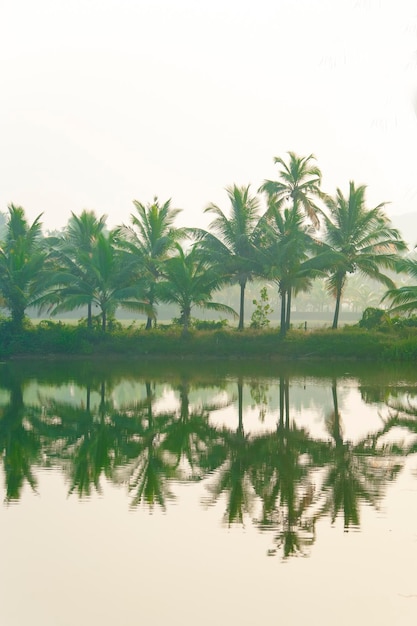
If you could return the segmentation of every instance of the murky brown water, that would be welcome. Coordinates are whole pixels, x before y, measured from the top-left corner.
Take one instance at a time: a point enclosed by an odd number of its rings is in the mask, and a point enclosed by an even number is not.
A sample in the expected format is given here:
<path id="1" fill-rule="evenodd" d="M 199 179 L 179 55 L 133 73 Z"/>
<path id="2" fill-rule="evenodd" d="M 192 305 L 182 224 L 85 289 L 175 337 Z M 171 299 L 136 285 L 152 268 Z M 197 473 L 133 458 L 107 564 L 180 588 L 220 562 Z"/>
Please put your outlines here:
<path id="1" fill-rule="evenodd" d="M 98 364 L 79 361 L 75 363 L 15 363 L 0 366 L 0 449 L 1 459 L 0 552 L 0 626 L 181 625 L 333 624 L 414 625 L 417 612 L 417 385 L 413 367 L 342 364 L 281 364 L 253 362 Z"/>

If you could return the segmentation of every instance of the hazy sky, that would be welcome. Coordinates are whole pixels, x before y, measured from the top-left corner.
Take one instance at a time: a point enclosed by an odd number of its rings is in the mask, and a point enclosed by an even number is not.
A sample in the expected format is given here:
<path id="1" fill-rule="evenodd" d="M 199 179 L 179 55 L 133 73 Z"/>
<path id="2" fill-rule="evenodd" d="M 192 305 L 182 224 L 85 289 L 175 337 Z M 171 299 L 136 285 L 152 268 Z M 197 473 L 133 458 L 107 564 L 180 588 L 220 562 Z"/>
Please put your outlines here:
<path id="1" fill-rule="evenodd" d="M 133 198 L 147 204 L 155 195 L 184 210 L 177 224 L 206 226 L 210 218 L 202 212 L 210 201 L 227 209 L 226 185 L 251 183 L 254 193 L 265 178 L 275 178 L 274 156 L 284 156 L 289 149 L 301 155 L 314 153 L 324 174 L 323 189 L 332 194 L 338 186 L 346 192 L 349 180 L 368 185 L 369 206 L 389 200 L 388 214 L 395 215 L 417 210 L 417 1 L 409 0 L 149 0 L 0 0 L 0 212 L 11 202 L 24 206 L 31 220 L 42 212 L 46 228 L 64 227 L 72 211 L 79 213 L 85 208 L 107 215 L 110 226 L 129 221 Z"/>

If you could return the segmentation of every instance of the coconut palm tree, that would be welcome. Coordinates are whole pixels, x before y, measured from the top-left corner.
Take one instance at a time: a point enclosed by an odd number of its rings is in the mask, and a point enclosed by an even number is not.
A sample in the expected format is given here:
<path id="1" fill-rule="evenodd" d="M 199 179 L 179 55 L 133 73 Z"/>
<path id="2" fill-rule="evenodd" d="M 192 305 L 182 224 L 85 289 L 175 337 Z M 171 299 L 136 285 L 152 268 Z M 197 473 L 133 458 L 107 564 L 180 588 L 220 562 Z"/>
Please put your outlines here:
<path id="1" fill-rule="evenodd" d="M 0 245 L 0 290 L 4 304 L 10 311 L 13 324 L 16 330 L 21 330 L 26 309 L 32 305 L 36 305 L 39 297 L 43 294 L 46 288 L 44 271 L 48 255 L 46 244 L 42 234 L 42 227 L 39 215 L 32 224 L 28 224 L 23 207 L 11 204 L 8 208 L 9 213 L 6 228 L 6 234 L 4 240 Z"/>
<path id="2" fill-rule="evenodd" d="M 204 248 L 212 261 L 218 265 L 218 271 L 223 275 L 228 277 L 229 284 L 238 283 L 240 290 L 240 300 L 238 329 L 242 330 L 244 326 L 244 302 L 246 285 L 256 274 L 255 257 L 254 252 L 257 239 L 259 235 L 259 201 L 257 197 L 250 194 L 250 186 L 242 187 L 235 185 L 225 188 L 230 202 L 230 218 L 216 204 L 210 204 L 204 211 L 215 215 L 214 219 L 209 226 L 211 232 L 199 229 L 193 229 L 193 233 L 201 240 Z"/>
<path id="3" fill-rule="evenodd" d="M 168 259 L 164 266 L 164 278 L 158 285 L 158 296 L 161 301 L 178 305 L 180 309 L 181 320 L 183 328 L 183 336 L 188 334 L 191 317 L 192 307 L 217 311 L 237 317 L 236 312 L 230 307 L 224 304 L 211 301 L 212 293 L 220 289 L 227 280 L 226 276 L 220 274 L 215 266 L 210 263 L 201 246 L 197 243 L 186 253 L 179 244 L 176 245 L 177 255 Z"/>
<path id="4" fill-rule="evenodd" d="M 115 230 L 107 234 L 99 233 L 92 243 L 89 252 L 80 253 L 78 259 L 73 261 L 68 256 L 62 267 L 58 269 L 54 278 L 56 285 L 54 292 L 49 294 L 44 300 L 44 306 L 49 305 L 49 312 L 53 315 L 78 308 L 89 304 L 97 306 L 100 310 L 102 331 L 106 330 L 108 319 L 114 315 L 118 307 L 152 316 L 152 306 L 145 300 L 144 291 L 144 285 L 138 280 L 135 266 L 132 257 L 125 251 L 118 249 L 119 238 Z"/>
<path id="5" fill-rule="evenodd" d="M 291 304 L 292 295 L 309 289 L 315 276 L 323 274 L 322 269 L 325 265 L 325 261 L 319 247 L 313 237 L 312 226 L 305 225 L 303 217 L 298 207 L 280 210 L 278 206 L 271 203 L 270 208 L 265 218 L 263 243 L 260 255 L 264 269 L 263 274 L 277 284 L 281 302 L 281 314 L 280 333 L 283 338 L 290 326 Z"/>
<path id="6" fill-rule="evenodd" d="M 383 300 L 391 300 L 391 305 L 390 312 L 403 312 L 409 314 L 417 310 L 417 285 L 403 285 L 402 287 L 389 289 L 384 295 Z M 397 266 L 397 272 L 405 272 L 413 279 L 417 279 L 417 259 L 413 258 L 405 258 L 400 260 Z"/>
<path id="7" fill-rule="evenodd" d="M 145 295 L 152 308 L 157 304 L 156 285 L 161 276 L 161 266 L 175 248 L 175 244 L 183 239 L 187 235 L 184 228 L 175 228 L 173 224 L 181 209 L 175 209 L 171 207 L 171 199 L 160 205 L 156 196 L 152 204 L 145 205 L 136 200 L 133 201 L 137 212 L 131 215 L 131 226 L 122 226 L 119 230 L 121 238 L 120 244 L 127 249 L 135 259 L 142 279 L 146 281 Z M 147 318 L 146 330 L 152 328 L 152 321 L 157 319 L 150 314 Z"/>
<path id="8" fill-rule="evenodd" d="M 292 208 L 298 211 L 302 210 L 316 228 L 319 225 L 318 214 L 320 210 L 316 202 L 325 196 L 320 189 L 322 174 L 315 162 L 315 156 L 312 154 L 306 157 L 301 157 L 290 151 L 288 162 L 279 157 L 274 157 L 274 163 L 279 166 L 279 177 L 277 181 L 265 180 L 258 191 L 266 193 L 270 202 L 277 208 L 282 209 L 289 203 Z"/>
<path id="9" fill-rule="evenodd" d="M 79 216 L 72 214 L 63 233 L 50 238 L 52 249 L 51 255 L 55 264 L 54 271 L 49 277 L 49 290 L 40 301 L 41 310 L 47 310 L 52 314 L 62 311 L 66 311 L 85 306 L 87 310 L 87 327 L 92 328 L 92 317 L 93 295 L 96 283 L 96 277 L 92 269 L 92 262 L 93 250 L 97 243 L 98 237 L 106 232 L 106 216 L 96 217 L 94 212 L 85 210 Z M 64 292 L 68 300 L 66 308 L 62 300 Z M 76 285 L 76 294 L 71 293 L 71 289 Z"/>
<path id="10" fill-rule="evenodd" d="M 324 220 L 324 242 L 335 255 L 332 262 L 327 283 L 329 291 L 335 297 L 336 303 L 332 328 L 337 329 L 341 299 L 348 275 L 357 272 L 385 285 L 392 290 L 395 286 L 391 278 L 387 275 L 381 272 L 381 268 L 395 269 L 399 261 L 398 253 L 407 248 L 398 231 L 392 227 L 389 219 L 383 210 L 384 202 L 372 209 L 366 208 L 365 197 L 366 186 L 362 185 L 357 187 L 352 180 L 349 184 L 349 193 L 347 197 L 338 188 L 335 197 L 326 199 L 326 203 L 329 214 L 322 213 Z"/>
<path id="11" fill-rule="evenodd" d="M 66 228 L 62 247 L 62 251 L 64 258 L 69 266 L 77 276 L 77 279 L 81 281 L 86 285 L 94 279 L 88 272 L 88 259 L 91 257 L 93 248 L 99 235 L 105 232 L 107 216 L 103 215 L 98 219 L 93 211 L 84 210 L 79 216 L 72 213 Z M 87 326 L 92 327 L 92 298 L 87 303 Z"/>

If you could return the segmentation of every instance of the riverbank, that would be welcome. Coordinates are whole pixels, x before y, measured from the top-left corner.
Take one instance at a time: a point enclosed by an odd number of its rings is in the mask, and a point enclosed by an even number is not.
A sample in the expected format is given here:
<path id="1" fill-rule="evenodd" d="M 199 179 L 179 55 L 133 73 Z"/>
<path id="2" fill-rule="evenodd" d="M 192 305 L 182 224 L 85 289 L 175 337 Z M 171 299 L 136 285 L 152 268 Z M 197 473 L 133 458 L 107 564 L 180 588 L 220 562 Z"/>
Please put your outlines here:
<path id="1" fill-rule="evenodd" d="M 157 358 L 242 358 L 253 357 L 271 359 L 350 359 L 384 361 L 417 361 L 417 328 L 393 329 L 388 332 L 362 329 L 356 326 L 346 326 L 340 330 L 322 329 L 311 331 L 291 330 L 283 340 L 276 329 L 257 330 L 246 329 L 240 332 L 234 329 L 226 329 L 206 331 L 192 331 L 186 338 L 182 337 L 180 329 L 173 327 L 156 329 L 149 331 L 134 328 L 114 330 L 108 333 L 60 323 L 48 323 L 30 327 L 17 334 L 12 332 L 9 327 L 2 326 L 0 336 L 0 359 L 5 360 L 28 357 L 96 356 L 104 359 L 113 356 Z"/>

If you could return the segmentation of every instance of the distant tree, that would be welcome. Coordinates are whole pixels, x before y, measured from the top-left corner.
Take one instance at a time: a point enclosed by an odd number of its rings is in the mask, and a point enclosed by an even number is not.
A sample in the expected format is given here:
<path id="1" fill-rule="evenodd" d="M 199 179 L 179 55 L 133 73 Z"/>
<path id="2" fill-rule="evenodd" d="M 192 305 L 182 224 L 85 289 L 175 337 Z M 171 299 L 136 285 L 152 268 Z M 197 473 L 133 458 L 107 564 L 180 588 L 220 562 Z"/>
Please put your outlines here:
<path id="1" fill-rule="evenodd" d="M 190 324 L 192 308 L 208 309 L 222 312 L 237 317 L 236 312 L 229 306 L 211 300 L 212 294 L 220 289 L 226 279 L 224 275 L 220 274 L 215 266 L 211 265 L 209 260 L 199 245 L 195 244 L 187 253 L 177 244 L 177 255 L 168 259 L 164 266 L 164 277 L 158 285 L 158 294 L 160 301 L 176 304 L 180 307 L 180 313 L 184 336 L 188 333 Z"/>
<path id="2" fill-rule="evenodd" d="M 249 186 L 243 187 L 235 185 L 226 188 L 230 204 L 230 218 L 216 204 L 211 204 L 204 210 L 216 216 L 209 226 L 211 232 L 207 231 L 194 229 L 194 233 L 201 239 L 204 248 L 212 261 L 218 265 L 218 271 L 227 276 L 230 284 L 237 283 L 240 289 L 239 322 L 238 327 L 241 331 L 244 327 L 244 315 L 245 289 L 248 282 L 256 275 L 255 254 L 256 242 L 259 235 L 259 201 L 257 197 L 250 194 Z"/>
<path id="3" fill-rule="evenodd" d="M 277 284 L 281 302 L 281 312 L 280 333 L 283 338 L 290 326 L 291 304 L 292 294 L 310 289 L 314 276 L 320 275 L 325 264 L 318 253 L 314 256 L 313 252 L 318 248 L 312 234 L 312 228 L 304 223 L 304 218 L 298 208 L 287 208 L 280 211 L 279 204 L 275 207 L 271 204 L 265 219 L 262 256 L 265 276 Z"/>
<path id="4" fill-rule="evenodd" d="M 365 202 L 365 193 L 366 189 L 364 185 L 356 187 L 352 180 L 349 185 L 349 194 L 346 198 L 338 188 L 335 197 L 326 199 L 328 214 L 323 213 L 324 221 L 324 242 L 330 248 L 334 255 L 327 282 L 329 291 L 335 297 L 336 301 L 333 323 L 333 329 L 337 328 L 341 300 L 347 276 L 356 272 L 369 277 L 391 289 L 395 287 L 391 277 L 381 272 L 381 268 L 395 270 L 399 260 L 398 253 L 406 249 L 406 244 L 401 238 L 399 231 L 391 227 L 390 221 L 383 210 L 384 202 L 372 209 L 367 209 Z"/>
<path id="5" fill-rule="evenodd" d="M 266 193 L 275 210 L 281 210 L 289 206 L 297 212 L 303 212 L 311 221 L 316 228 L 319 224 L 318 215 L 320 211 L 316 201 L 324 196 L 320 188 L 322 175 L 321 171 L 315 163 L 315 158 L 313 153 L 306 157 L 301 157 L 290 151 L 288 155 L 288 162 L 279 157 L 274 157 L 274 163 L 279 166 L 279 177 L 277 181 L 265 180 L 258 191 Z"/>
<path id="6" fill-rule="evenodd" d="M 99 233 L 92 243 L 89 252 L 81 254 L 77 261 L 73 262 L 58 269 L 54 280 L 56 285 L 53 297 L 49 295 L 44 302 L 49 303 L 49 311 L 53 315 L 66 311 L 70 311 L 86 305 L 96 306 L 100 309 L 102 331 L 106 331 L 108 319 L 112 317 L 119 306 L 123 308 L 152 316 L 151 306 L 144 296 L 144 286 L 137 278 L 131 256 L 117 247 L 118 236 L 114 231 L 107 234 Z"/>
<path id="7" fill-rule="evenodd" d="M 401 287 L 389 289 L 384 295 L 383 300 L 391 300 L 391 305 L 390 312 L 406 313 L 410 314 L 417 310 L 417 285 L 405 285 Z M 397 270 L 400 272 L 406 272 L 412 279 L 417 280 L 417 258 L 405 258 L 400 260 L 397 266 Z"/>
<path id="8" fill-rule="evenodd" d="M 51 278 L 51 289 L 42 302 L 42 308 L 57 312 L 67 310 L 61 299 L 66 292 L 68 299 L 66 305 L 70 303 L 68 290 L 75 285 L 77 294 L 71 294 L 71 307 L 76 308 L 87 306 L 87 326 L 92 328 L 92 316 L 93 296 L 96 283 L 96 275 L 92 268 L 93 249 L 97 243 L 98 237 L 106 231 L 106 216 L 97 217 L 93 211 L 84 210 L 79 216 L 72 213 L 65 229 L 50 239 L 53 243 L 53 254 L 57 268 Z"/>
<path id="9" fill-rule="evenodd" d="M 174 222 L 181 210 L 172 208 L 170 199 L 160 206 L 157 196 L 151 204 L 145 205 L 134 199 L 136 213 L 131 215 L 131 226 L 122 226 L 119 230 L 121 238 L 121 245 L 127 249 L 135 260 L 141 279 L 146 282 L 145 293 L 147 299 L 153 309 L 157 303 L 156 286 L 161 277 L 163 264 L 175 248 L 175 244 L 186 237 L 186 229 L 174 227 Z M 146 330 L 150 329 L 155 316 L 147 316 Z"/>
<path id="10" fill-rule="evenodd" d="M 14 327 L 18 330 L 22 328 L 25 312 L 28 307 L 36 305 L 39 297 L 43 294 L 46 288 L 44 269 L 48 254 L 44 238 L 42 234 L 42 228 L 39 215 L 32 224 L 29 224 L 22 207 L 11 204 L 8 208 L 9 212 L 6 227 L 6 233 L 3 241 L 0 245 L 0 290 L 4 304 L 10 311 Z"/>

